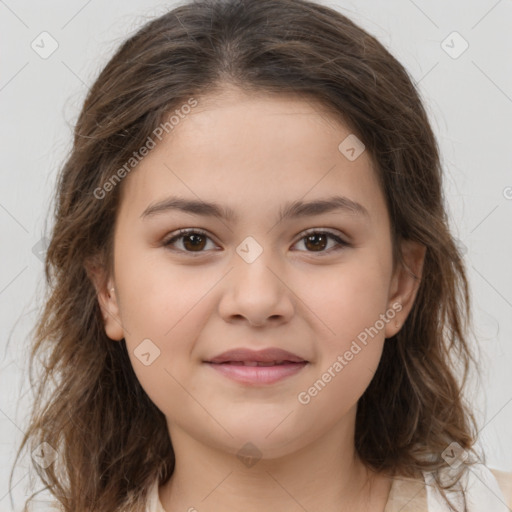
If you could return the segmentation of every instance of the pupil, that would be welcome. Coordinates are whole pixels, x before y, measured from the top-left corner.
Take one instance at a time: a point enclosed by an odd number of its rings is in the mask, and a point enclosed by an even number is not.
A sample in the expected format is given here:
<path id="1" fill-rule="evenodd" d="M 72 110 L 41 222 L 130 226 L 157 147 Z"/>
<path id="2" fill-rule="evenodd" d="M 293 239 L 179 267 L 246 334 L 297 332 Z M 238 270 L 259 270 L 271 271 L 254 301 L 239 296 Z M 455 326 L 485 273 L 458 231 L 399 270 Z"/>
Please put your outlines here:
<path id="1" fill-rule="evenodd" d="M 202 235 L 192 234 L 188 234 L 184 239 L 184 244 L 187 249 L 189 248 L 189 247 L 187 242 L 189 242 L 193 239 L 192 246 L 192 247 L 197 249 L 198 248 L 202 249 L 204 246 L 204 238 Z M 201 244 L 201 240 L 202 238 L 202 242 Z"/>
<path id="2" fill-rule="evenodd" d="M 319 238 L 323 239 L 323 243 L 318 244 L 318 242 L 313 244 L 313 247 L 315 251 L 320 250 L 325 248 L 325 242 L 327 237 L 325 235 L 321 234 L 315 234 L 307 236 L 307 241 L 306 243 L 314 241 L 314 239 L 318 239 Z"/>

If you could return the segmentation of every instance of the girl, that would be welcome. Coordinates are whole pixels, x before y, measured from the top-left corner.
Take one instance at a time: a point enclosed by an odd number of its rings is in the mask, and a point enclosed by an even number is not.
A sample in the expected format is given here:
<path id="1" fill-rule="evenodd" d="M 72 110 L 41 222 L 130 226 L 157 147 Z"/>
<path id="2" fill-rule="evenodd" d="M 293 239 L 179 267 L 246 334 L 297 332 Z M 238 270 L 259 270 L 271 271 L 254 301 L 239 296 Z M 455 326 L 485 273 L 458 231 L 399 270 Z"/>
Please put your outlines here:
<path id="1" fill-rule="evenodd" d="M 54 227 L 45 265 L 51 292 L 36 333 L 31 359 L 45 358 L 30 425 L 19 451 L 30 442 L 36 470 L 64 512 L 163 511 L 428 511 L 507 511 L 504 474 L 486 469 L 475 450 L 475 419 L 460 394 L 474 357 L 468 344 L 469 297 L 464 265 L 447 225 L 437 144 L 416 89 L 404 68 L 372 37 L 336 11 L 307 0 L 199 0 L 182 5 L 148 24 L 122 45 L 91 88 L 76 126 L 74 147 L 59 179 Z"/>

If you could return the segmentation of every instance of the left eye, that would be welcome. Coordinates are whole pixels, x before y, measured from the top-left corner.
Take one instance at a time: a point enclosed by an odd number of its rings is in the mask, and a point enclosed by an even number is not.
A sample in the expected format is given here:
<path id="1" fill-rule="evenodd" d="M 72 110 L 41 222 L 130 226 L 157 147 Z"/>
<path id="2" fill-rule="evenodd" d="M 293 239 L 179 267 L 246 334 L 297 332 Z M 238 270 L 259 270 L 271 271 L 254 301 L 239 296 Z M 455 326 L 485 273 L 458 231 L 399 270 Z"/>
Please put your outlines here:
<path id="1" fill-rule="evenodd" d="M 348 246 L 349 244 L 333 233 L 326 231 L 310 231 L 297 242 L 304 242 L 305 246 L 313 247 L 312 251 L 307 252 L 321 252 L 322 256 L 331 252 L 331 250 L 325 251 L 326 246 L 329 239 L 334 240 L 334 249 L 331 247 L 334 251 L 340 250 L 344 247 Z"/>
<path id="2" fill-rule="evenodd" d="M 203 231 L 196 229 L 189 230 L 180 230 L 178 234 L 163 242 L 164 247 L 174 246 L 178 241 L 182 242 L 182 248 L 178 248 L 179 251 L 190 253 L 203 253 L 208 240 L 212 239 Z M 306 248 L 312 249 L 306 252 L 313 252 L 328 253 L 332 251 L 325 251 L 329 239 L 335 241 L 334 248 L 331 246 L 329 249 L 338 250 L 349 245 L 349 244 L 333 233 L 326 231 L 309 231 L 297 243 L 303 242 Z"/>

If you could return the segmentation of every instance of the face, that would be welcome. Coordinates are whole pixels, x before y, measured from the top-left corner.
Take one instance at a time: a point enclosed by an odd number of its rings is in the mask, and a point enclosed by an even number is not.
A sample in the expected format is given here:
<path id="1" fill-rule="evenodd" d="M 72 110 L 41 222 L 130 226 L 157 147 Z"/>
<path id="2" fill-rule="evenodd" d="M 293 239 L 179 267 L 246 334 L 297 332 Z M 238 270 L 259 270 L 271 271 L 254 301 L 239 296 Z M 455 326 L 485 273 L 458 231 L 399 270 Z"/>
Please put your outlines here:
<path id="1" fill-rule="evenodd" d="M 379 362 L 384 343 L 399 330 L 412 304 L 417 284 L 393 264 L 390 220 L 368 151 L 357 153 L 339 147 L 352 131 L 319 105 L 293 96 L 247 96 L 236 90 L 228 90 L 221 95 L 203 99 L 123 181 L 121 204 L 117 214 L 114 243 L 114 272 L 109 281 L 115 292 L 99 291 L 106 314 L 106 331 L 111 340 L 125 340 L 135 374 L 151 399 L 166 416 L 170 433 L 183 432 L 202 443 L 234 453 L 249 440 L 269 459 L 295 451 L 343 425 L 353 424 L 357 402 L 371 381 Z M 305 363 L 284 364 L 279 369 L 213 365 L 210 361 L 223 352 L 240 348 L 256 351 L 275 347 L 292 353 Z M 189 201 L 212 203 L 217 207 L 182 208 Z M 419 271 L 420 258 L 411 250 L 410 267 Z M 227 374 L 232 370 L 243 376 L 238 381 Z"/>

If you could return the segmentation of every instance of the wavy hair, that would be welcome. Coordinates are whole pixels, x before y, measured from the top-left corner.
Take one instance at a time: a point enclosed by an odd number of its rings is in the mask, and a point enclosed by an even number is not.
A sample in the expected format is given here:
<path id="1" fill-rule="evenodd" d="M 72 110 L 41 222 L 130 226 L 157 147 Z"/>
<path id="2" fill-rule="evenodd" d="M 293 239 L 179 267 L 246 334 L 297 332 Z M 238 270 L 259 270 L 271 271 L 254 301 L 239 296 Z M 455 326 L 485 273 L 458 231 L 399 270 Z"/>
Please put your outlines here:
<path id="1" fill-rule="evenodd" d="M 415 478 L 424 471 L 431 471 L 441 492 L 459 485 L 465 465 L 450 471 L 450 481 L 440 478 L 447 467 L 441 453 L 454 441 L 469 453 L 475 454 L 476 422 L 462 392 L 475 359 L 470 344 L 470 300 L 463 258 L 450 232 L 442 188 L 442 172 L 438 146 L 416 86 L 404 67 L 373 37 L 335 9 L 307 0 L 192 0 L 147 23 L 119 47 L 90 88 L 75 126 L 73 147 L 60 171 L 54 199 L 54 222 L 45 262 L 46 296 L 37 324 L 31 335 L 30 380 L 34 390 L 34 406 L 16 460 L 24 447 L 48 443 L 59 455 L 47 469 L 33 463 L 35 471 L 66 512 L 143 511 L 149 488 L 156 479 L 163 485 L 172 475 L 175 459 L 164 416 L 144 392 L 130 364 L 125 342 L 112 343 L 106 335 L 96 292 L 86 268 L 91 260 L 112 271 L 113 230 L 123 182 L 99 200 L 97 193 L 172 112 L 192 97 L 199 99 L 233 85 L 248 92 L 297 94 L 306 100 L 320 101 L 363 141 L 375 165 L 390 215 L 395 262 L 402 263 L 400 241 L 413 240 L 426 246 L 423 274 L 414 305 L 400 333 L 385 342 L 380 365 L 358 404 L 355 435 L 356 452 L 369 468 Z"/>

